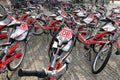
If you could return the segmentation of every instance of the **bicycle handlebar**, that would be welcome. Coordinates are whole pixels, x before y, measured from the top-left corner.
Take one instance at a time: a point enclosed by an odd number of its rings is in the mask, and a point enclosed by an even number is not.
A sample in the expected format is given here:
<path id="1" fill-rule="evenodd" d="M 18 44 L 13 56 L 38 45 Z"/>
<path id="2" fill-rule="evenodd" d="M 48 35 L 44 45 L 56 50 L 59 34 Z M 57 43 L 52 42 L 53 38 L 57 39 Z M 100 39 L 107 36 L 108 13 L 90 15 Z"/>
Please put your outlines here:
<path id="1" fill-rule="evenodd" d="M 18 74 L 18 76 L 22 77 L 23 76 L 35 76 L 39 78 L 44 78 L 48 76 L 51 76 L 52 74 L 52 76 L 57 74 L 63 70 L 64 69 L 65 69 L 68 63 L 64 64 L 59 70 L 52 70 L 52 71 L 44 69 L 40 70 L 27 70 L 19 69 Z"/>
<path id="2" fill-rule="evenodd" d="M 45 69 L 39 70 L 40 71 L 36 70 L 32 71 L 33 70 L 26 70 L 20 69 L 18 72 L 18 76 L 22 77 L 23 76 L 36 76 L 40 78 L 48 77 L 47 76 L 47 74 Z"/>

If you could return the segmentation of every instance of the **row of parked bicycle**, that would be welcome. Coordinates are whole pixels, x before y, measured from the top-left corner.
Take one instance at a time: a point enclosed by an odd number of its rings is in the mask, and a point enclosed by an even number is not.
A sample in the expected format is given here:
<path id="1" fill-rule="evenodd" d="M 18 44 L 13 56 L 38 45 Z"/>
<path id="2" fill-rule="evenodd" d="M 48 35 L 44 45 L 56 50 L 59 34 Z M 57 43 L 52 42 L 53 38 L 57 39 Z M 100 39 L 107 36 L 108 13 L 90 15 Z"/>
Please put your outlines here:
<path id="1" fill-rule="evenodd" d="M 43 33 L 47 34 L 51 34 L 52 38 L 52 39 L 49 45 L 48 55 L 49 57 L 49 64 L 47 69 L 43 69 L 40 71 L 32 71 L 24 70 L 20 69 L 18 73 L 19 76 L 37 76 L 38 78 L 42 78 L 45 80 L 59 80 L 63 73 L 60 73 L 67 70 L 69 65 L 70 61 L 68 57 L 75 46 L 76 42 L 77 39 L 79 42 L 84 44 L 84 49 L 88 52 L 85 52 L 85 55 L 87 55 L 89 59 L 92 63 L 91 68 L 93 73 L 96 74 L 102 71 L 107 64 L 112 53 L 117 55 L 120 54 L 120 44 L 119 40 L 120 32 L 119 33 L 120 27 L 119 29 L 120 23 L 120 8 L 119 6 L 108 11 L 107 10 L 105 6 L 101 4 L 91 5 L 77 4 L 63 3 L 62 1 L 61 6 L 55 7 L 52 9 L 53 14 L 49 16 L 44 14 L 44 9 L 41 5 L 41 4 L 32 5 L 28 7 L 20 9 L 14 9 L 10 11 L 2 5 L 0 5 L 1 14 L 0 15 L 0 27 L 1 31 L 0 36 L 1 39 L 7 39 L 7 43 L 1 43 L 0 46 L 1 53 L 0 58 L 0 72 L 6 72 L 5 65 L 11 71 L 15 70 L 19 67 L 23 60 L 26 52 L 26 45 L 29 41 L 31 34 L 34 35 L 40 35 Z M 93 51 L 96 56 L 95 55 L 94 60 L 91 60 L 92 55 L 93 55 L 91 51 Z"/>

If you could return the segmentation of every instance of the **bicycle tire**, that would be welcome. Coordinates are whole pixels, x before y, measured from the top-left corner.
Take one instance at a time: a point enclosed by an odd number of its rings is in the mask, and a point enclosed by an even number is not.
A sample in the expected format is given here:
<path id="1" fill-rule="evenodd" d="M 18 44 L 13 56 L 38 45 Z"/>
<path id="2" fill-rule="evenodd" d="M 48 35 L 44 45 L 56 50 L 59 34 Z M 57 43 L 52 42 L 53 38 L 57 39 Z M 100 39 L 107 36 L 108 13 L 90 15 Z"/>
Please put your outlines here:
<path id="1" fill-rule="evenodd" d="M 104 69 L 108 62 L 110 58 L 112 51 L 112 43 L 105 43 L 107 44 L 103 45 L 98 53 L 98 55 L 97 53 L 94 59 L 91 67 L 92 67 L 92 73 L 96 74 L 99 73 Z M 97 63 L 99 64 L 100 62 L 97 61 L 101 58 L 102 58 L 101 55 L 102 55 L 102 51 L 106 50 L 104 49 L 107 48 L 108 45 L 108 53 L 107 51 L 106 56 L 104 60 L 102 60 L 103 62 L 98 68 L 99 69 L 95 69 L 97 68 Z M 104 52 L 104 54 L 105 54 L 105 53 Z"/>
<path id="2" fill-rule="evenodd" d="M 21 64 L 24 59 L 26 51 L 26 43 L 23 41 L 21 41 L 18 45 L 14 52 L 13 51 L 13 55 L 18 52 L 19 51 L 23 51 L 22 52 L 22 55 L 19 59 L 17 58 L 13 60 L 7 64 L 7 68 L 11 71 L 13 71 L 17 69 Z M 16 50 L 18 49 L 18 51 Z M 20 45 L 21 44 L 23 45 Z M 20 49 L 21 50 L 19 50 L 19 49 Z M 15 61 L 16 60 L 18 61 Z"/>
<path id="3" fill-rule="evenodd" d="M 32 34 L 35 35 L 42 35 L 40 34 L 44 33 L 44 29 L 41 28 L 37 26 L 38 27 L 34 27 L 32 31 Z M 45 26 L 46 22 L 45 21 L 41 19 L 37 19 L 37 21 L 41 23 L 43 27 Z M 35 23 L 34 25 L 36 25 Z"/>

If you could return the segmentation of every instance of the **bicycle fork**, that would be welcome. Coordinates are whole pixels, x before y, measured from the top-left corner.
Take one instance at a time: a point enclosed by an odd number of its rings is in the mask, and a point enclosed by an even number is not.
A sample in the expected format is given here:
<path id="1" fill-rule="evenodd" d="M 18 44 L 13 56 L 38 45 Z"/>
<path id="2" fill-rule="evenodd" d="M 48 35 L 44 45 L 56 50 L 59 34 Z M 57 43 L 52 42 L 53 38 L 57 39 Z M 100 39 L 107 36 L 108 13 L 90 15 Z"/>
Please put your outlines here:
<path id="1" fill-rule="evenodd" d="M 62 59 L 61 61 L 59 54 L 58 56 L 60 49 L 60 47 L 58 47 L 56 52 L 53 56 L 53 61 L 51 63 L 49 68 L 50 72 L 53 71 L 52 76 L 51 75 L 50 80 L 54 80 L 54 76 L 56 75 L 66 68 L 67 71 L 68 68 L 68 64 L 70 63 L 69 59 L 67 59 L 65 60 L 65 64 L 63 65 L 61 65 Z M 49 71 L 48 70 L 48 72 L 49 72 Z"/>

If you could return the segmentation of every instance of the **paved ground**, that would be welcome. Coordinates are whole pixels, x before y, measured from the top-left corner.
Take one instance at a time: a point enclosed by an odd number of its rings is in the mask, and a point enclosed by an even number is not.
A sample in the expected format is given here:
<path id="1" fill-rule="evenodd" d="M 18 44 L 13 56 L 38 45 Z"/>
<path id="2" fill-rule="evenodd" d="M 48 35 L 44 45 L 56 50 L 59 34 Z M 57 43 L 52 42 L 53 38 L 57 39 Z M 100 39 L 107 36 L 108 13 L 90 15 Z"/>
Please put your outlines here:
<path id="1" fill-rule="evenodd" d="M 83 44 L 82 44 L 78 42 L 77 42 L 76 46 L 73 50 L 71 56 L 70 54 L 71 63 L 68 70 L 64 76 L 63 75 L 62 80 L 120 80 L 120 55 L 118 56 L 117 56 L 113 54 L 111 57 L 109 62 L 108 63 L 108 64 L 102 72 L 96 75 L 94 74 L 92 74 L 90 64 L 91 66 L 91 62 L 89 62 L 87 57 L 84 56 L 85 51 L 83 47 Z M 45 67 L 46 69 L 48 62 L 48 56 L 47 56 L 49 44 L 51 39 L 51 37 L 50 36 L 48 41 L 48 36 L 44 34 L 43 35 L 36 37 L 31 37 L 31 38 L 28 44 L 27 51 L 24 61 L 21 66 L 21 68 L 28 69 L 36 70 L 36 69 L 38 70 L 42 68 L 43 67 Z M 9 70 L 8 74 L 9 72 L 9 78 L 10 76 L 11 80 L 37 80 L 37 78 L 33 77 L 25 77 L 21 78 L 17 76 L 17 70 L 14 72 L 10 72 Z M 0 80 L 4 80 L 4 74 L 0 74 Z M 111 6 L 107 6 L 110 8 L 111 8 Z M 115 4 L 114 6 L 116 6 Z M 93 54 L 94 56 L 94 53 Z"/>

